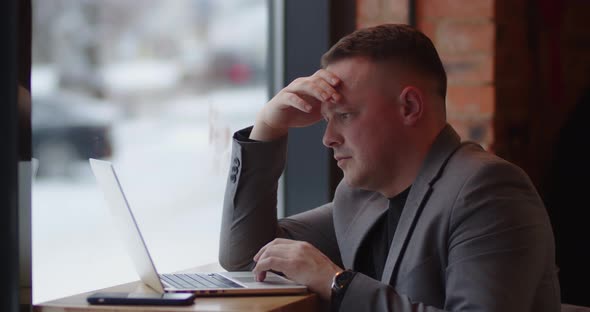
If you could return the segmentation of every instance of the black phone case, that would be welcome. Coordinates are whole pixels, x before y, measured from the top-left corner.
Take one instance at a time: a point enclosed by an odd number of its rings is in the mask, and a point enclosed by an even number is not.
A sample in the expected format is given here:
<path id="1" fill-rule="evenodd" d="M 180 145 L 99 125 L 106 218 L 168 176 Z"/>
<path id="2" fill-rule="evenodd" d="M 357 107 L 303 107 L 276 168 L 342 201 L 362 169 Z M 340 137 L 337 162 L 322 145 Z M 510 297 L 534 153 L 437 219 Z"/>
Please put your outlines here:
<path id="1" fill-rule="evenodd" d="M 129 293 L 95 293 L 87 297 L 87 302 L 94 305 L 190 305 L 194 303 L 195 294 L 170 294 L 172 297 L 165 297 L 150 295 L 143 296 L 139 294 L 129 297 Z M 175 298 L 174 295 L 185 295 L 188 297 L 180 298 Z"/>

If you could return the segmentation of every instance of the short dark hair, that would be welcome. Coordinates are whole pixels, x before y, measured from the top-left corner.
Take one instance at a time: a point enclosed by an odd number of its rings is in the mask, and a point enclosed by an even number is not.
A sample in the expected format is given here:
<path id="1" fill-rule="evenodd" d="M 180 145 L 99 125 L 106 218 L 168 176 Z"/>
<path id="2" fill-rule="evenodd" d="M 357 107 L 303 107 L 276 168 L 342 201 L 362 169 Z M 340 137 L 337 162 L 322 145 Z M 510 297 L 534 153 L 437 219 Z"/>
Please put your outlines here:
<path id="1" fill-rule="evenodd" d="M 373 62 L 388 61 L 397 61 L 411 69 L 431 77 L 438 83 L 437 91 L 444 99 L 446 95 L 447 81 L 446 72 L 438 54 L 431 40 L 424 34 L 411 26 L 400 24 L 384 24 L 378 26 L 360 29 L 342 38 L 328 51 L 322 57 L 321 62 L 323 67 L 340 60 L 352 57 L 366 57 Z"/>

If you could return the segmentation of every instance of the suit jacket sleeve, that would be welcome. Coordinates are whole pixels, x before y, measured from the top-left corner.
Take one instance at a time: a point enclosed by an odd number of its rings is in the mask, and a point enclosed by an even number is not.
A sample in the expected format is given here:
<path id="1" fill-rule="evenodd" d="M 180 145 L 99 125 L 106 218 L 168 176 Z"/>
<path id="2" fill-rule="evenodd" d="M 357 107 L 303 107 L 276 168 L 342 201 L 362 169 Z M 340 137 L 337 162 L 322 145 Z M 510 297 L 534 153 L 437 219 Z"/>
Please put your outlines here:
<path id="1" fill-rule="evenodd" d="M 540 199 L 526 175 L 518 168 L 505 162 L 496 163 L 482 167 L 464 182 L 449 216 L 447 263 L 440 270 L 444 275 L 445 303 L 442 309 L 426 305 L 396 292 L 393 287 L 358 273 L 350 284 L 342 302 L 340 311 L 394 311 L 398 312 L 423 311 L 559 311 L 559 306 L 549 298 L 545 301 L 535 297 L 540 286 L 550 290 L 546 293 L 559 295 L 553 263 L 553 238 L 550 225 Z M 540 307 L 538 302 L 547 302 L 551 307 Z M 404 279 L 404 275 L 397 278 Z"/>
<path id="2" fill-rule="evenodd" d="M 287 138 L 271 142 L 259 142 L 241 139 L 249 137 L 250 127 L 235 133 L 233 142 L 230 171 L 228 177 L 223 208 L 220 242 L 219 260 L 221 265 L 228 270 L 249 270 L 253 268 L 253 257 L 260 248 L 277 237 L 308 241 L 339 265 L 341 261 L 333 226 L 331 203 L 288 218 L 277 220 L 277 198 L 278 180 L 285 166 Z"/>

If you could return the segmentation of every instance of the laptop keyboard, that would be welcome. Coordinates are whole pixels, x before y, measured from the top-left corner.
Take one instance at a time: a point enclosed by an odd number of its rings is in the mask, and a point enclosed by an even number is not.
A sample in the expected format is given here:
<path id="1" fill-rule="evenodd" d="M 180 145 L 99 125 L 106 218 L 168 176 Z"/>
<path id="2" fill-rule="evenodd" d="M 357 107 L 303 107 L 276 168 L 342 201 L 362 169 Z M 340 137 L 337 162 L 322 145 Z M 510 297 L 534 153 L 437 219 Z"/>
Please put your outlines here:
<path id="1" fill-rule="evenodd" d="M 244 288 L 244 287 L 218 274 L 212 273 L 193 273 L 189 274 L 166 274 L 160 275 L 161 279 L 166 283 L 178 289 L 200 289 L 223 288 Z"/>

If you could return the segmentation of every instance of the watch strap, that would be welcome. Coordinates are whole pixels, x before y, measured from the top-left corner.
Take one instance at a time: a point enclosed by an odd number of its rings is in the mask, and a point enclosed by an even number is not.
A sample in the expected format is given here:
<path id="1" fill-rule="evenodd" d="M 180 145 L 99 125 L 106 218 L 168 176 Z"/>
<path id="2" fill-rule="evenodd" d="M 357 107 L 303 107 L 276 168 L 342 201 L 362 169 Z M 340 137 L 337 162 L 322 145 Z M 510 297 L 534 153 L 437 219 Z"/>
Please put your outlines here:
<path id="1" fill-rule="evenodd" d="M 331 311 L 339 311 L 341 303 L 348 288 L 353 279 L 357 272 L 350 270 L 344 270 L 336 273 L 333 279 L 331 293 Z"/>

